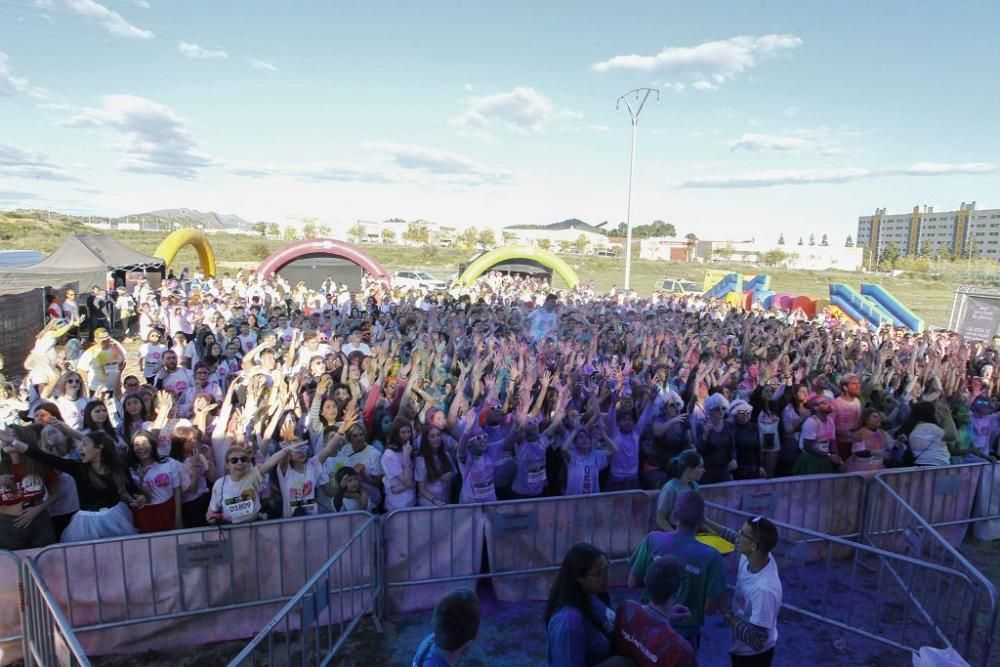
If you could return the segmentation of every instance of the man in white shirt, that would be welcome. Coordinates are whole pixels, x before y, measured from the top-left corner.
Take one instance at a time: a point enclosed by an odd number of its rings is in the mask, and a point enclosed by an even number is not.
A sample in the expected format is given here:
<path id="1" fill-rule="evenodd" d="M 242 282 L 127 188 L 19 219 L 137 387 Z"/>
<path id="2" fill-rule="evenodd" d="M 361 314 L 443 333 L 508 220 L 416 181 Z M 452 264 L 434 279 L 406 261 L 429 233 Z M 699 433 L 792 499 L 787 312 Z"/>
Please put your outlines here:
<path id="1" fill-rule="evenodd" d="M 546 296 L 543 307 L 536 309 L 529 314 L 527 318 L 530 326 L 530 331 L 532 342 L 536 343 L 540 341 L 551 332 L 555 330 L 558 324 L 558 317 L 555 313 L 557 302 L 557 298 L 553 293 Z"/>
<path id="2" fill-rule="evenodd" d="M 369 346 L 362 341 L 362 335 L 360 327 L 354 327 L 350 330 L 348 342 L 342 346 L 341 351 L 345 356 L 349 356 L 352 352 L 359 351 L 363 353 L 366 357 L 372 354 Z"/>
<path id="3" fill-rule="evenodd" d="M 191 415 L 192 404 L 188 390 L 195 385 L 195 379 L 191 370 L 178 365 L 177 354 L 172 350 L 167 350 L 163 355 L 163 366 L 157 374 L 156 386 L 161 389 L 170 393 L 174 396 L 178 416 L 186 417 Z"/>

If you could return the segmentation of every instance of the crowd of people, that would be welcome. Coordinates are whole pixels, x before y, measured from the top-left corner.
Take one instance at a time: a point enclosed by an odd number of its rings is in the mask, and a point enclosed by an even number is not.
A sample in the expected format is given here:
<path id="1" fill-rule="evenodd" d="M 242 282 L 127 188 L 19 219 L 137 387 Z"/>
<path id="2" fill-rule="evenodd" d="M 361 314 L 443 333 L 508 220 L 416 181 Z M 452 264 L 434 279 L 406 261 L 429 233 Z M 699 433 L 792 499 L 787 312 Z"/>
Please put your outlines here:
<path id="1" fill-rule="evenodd" d="M 144 280 L 109 295 L 97 285 L 83 304 L 72 290 L 49 301 L 50 322 L 36 339 L 20 384 L 0 383 L 0 517 L 0 548 L 20 549 L 65 541 L 351 510 L 390 511 L 402 508 L 632 489 L 663 489 L 657 519 L 662 528 L 676 526 L 673 506 L 680 493 L 701 483 L 907 465 L 935 466 L 997 457 L 997 347 L 948 332 L 849 327 L 831 316 L 734 309 L 720 301 L 690 296 L 599 295 L 587 284 L 562 292 L 537 279 L 491 273 L 472 286 L 438 291 L 394 288 L 384 281 L 366 279 L 354 292 L 329 280 L 318 289 L 243 273 L 212 278 L 186 273 L 155 287 Z"/>

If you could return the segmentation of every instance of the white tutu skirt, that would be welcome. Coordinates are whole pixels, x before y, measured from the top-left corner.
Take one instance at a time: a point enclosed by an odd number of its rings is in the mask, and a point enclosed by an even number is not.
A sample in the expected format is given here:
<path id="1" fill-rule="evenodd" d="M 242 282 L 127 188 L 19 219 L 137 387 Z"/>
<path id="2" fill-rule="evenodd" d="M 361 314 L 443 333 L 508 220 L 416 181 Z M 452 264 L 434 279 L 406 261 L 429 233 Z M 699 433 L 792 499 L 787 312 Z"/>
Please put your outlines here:
<path id="1" fill-rule="evenodd" d="M 74 515 L 61 537 L 60 541 L 64 543 L 85 541 L 133 535 L 138 533 L 133 524 L 131 509 L 124 503 L 120 502 L 113 507 L 99 511 L 88 511 L 80 510 Z"/>

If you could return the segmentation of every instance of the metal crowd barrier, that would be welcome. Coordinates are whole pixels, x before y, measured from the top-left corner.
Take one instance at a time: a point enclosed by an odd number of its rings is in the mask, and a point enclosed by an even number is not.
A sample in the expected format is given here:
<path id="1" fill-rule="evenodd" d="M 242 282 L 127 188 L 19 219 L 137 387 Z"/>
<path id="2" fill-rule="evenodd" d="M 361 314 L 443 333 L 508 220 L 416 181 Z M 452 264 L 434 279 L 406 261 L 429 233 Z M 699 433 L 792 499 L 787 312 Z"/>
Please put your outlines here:
<path id="1" fill-rule="evenodd" d="M 23 599 L 22 607 L 24 658 L 25 667 L 89 667 L 90 663 L 71 626 L 67 621 L 42 578 L 35 564 L 29 560 L 22 563 Z"/>
<path id="2" fill-rule="evenodd" d="M 385 545 L 385 589 L 389 610 L 399 613 L 430 608 L 447 591 L 459 585 L 473 587 L 478 579 L 492 579 L 499 598 L 506 601 L 545 598 L 552 573 L 558 570 L 568 548 L 578 542 L 592 542 L 608 552 L 613 580 L 617 577 L 623 583 L 627 573 L 624 566 L 631 551 L 647 531 L 650 500 L 641 490 L 578 496 L 551 497 L 480 504 L 408 508 L 390 513 L 382 520 Z M 483 568 L 484 545 L 489 568 Z"/>
<path id="3" fill-rule="evenodd" d="M 858 473 L 840 473 L 838 474 L 810 475 L 754 480 L 743 480 L 705 485 L 699 490 L 707 502 L 713 502 L 831 535 L 848 538 L 857 536 L 860 532 L 867 480 L 865 475 Z M 655 528 L 655 506 L 660 491 L 648 491 L 653 501 L 652 524 Z"/>
<path id="4" fill-rule="evenodd" d="M 779 521 L 773 521 L 779 530 L 779 545 L 772 554 L 777 561 L 783 590 L 782 607 L 805 617 L 911 654 L 923 646 L 954 647 L 968 657 L 970 646 L 963 635 L 966 625 L 975 622 L 976 612 L 965 603 L 980 593 L 982 581 L 969 573 L 936 563 L 924 562 L 918 555 L 897 553 L 873 546 L 843 539 Z M 708 517 L 737 531 L 754 514 L 706 502 Z M 819 548 L 827 554 L 825 558 L 807 563 L 806 552 Z M 732 571 L 737 563 L 731 558 L 726 566 Z M 845 551 L 849 553 L 848 559 L 834 554 Z M 727 579 L 735 582 L 735 572 L 730 571 Z M 928 599 L 927 592 L 934 592 L 938 599 Z"/>
<path id="5" fill-rule="evenodd" d="M 32 560 L 87 650 L 104 654 L 176 649 L 179 643 L 198 645 L 253 636 L 278 608 L 296 594 L 311 573 L 317 571 L 333 551 L 345 543 L 372 516 L 363 511 L 261 522 L 217 528 L 183 530 L 88 542 L 53 545 L 40 550 Z"/>
<path id="6" fill-rule="evenodd" d="M 974 566 L 913 507 L 888 482 L 886 477 L 879 475 L 873 481 L 869 491 L 862 542 L 887 551 L 906 554 L 928 566 L 943 567 L 960 574 L 969 584 L 957 587 L 931 578 L 915 577 L 911 569 L 897 567 L 894 563 L 883 563 L 887 570 L 902 586 L 905 582 L 908 596 L 925 617 L 939 621 L 950 642 L 972 664 L 998 664 L 990 661 L 993 642 L 998 626 L 998 598 L 995 585 Z M 947 497 L 931 498 L 944 505 L 949 502 Z M 921 481 L 942 478 L 930 476 Z M 924 488 L 922 483 L 912 488 Z"/>
<path id="7" fill-rule="evenodd" d="M 16 553 L 6 550 L 0 550 L 0 558 L 7 562 L 0 564 L 2 568 L 2 588 L 0 588 L 0 595 L 4 595 L 5 612 L 12 602 L 16 608 L 20 623 L 10 628 L 16 628 L 16 633 L 0 637 L 0 662 L 6 663 L 11 650 L 18 651 L 23 651 L 23 615 L 22 611 L 24 606 L 23 581 L 21 566 L 22 562 Z"/>
<path id="8" fill-rule="evenodd" d="M 939 467 L 929 466 L 881 472 L 877 475 L 897 493 L 926 520 L 954 544 L 959 544 L 964 539 L 967 527 L 971 524 L 977 539 L 991 540 L 1000 538 L 1000 464 L 982 462 Z"/>
<path id="9" fill-rule="evenodd" d="M 262 664 L 270 666 L 299 664 L 326 665 L 331 662 L 350 634 L 365 615 L 374 612 L 373 619 L 379 632 L 381 628 L 377 609 L 381 596 L 381 579 L 379 575 L 381 534 L 379 520 L 371 516 L 309 579 L 238 655 L 229 663 L 229 667 Z"/>

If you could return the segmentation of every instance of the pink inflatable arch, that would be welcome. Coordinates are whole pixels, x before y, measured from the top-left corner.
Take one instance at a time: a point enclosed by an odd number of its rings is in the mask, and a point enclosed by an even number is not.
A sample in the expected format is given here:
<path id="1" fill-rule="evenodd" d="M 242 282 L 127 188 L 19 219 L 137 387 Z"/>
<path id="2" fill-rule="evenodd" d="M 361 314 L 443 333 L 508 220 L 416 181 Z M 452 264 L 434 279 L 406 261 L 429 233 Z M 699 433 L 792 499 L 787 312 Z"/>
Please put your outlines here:
<path id="1" fill-rule="evenodd" d="M 388 273 L 376 260 L 363 250 L 351 244 L 341 241 L 325 238 L 316 238 L 291 243 L 280 248 L 264 260 L 257 269 L 258 275 L 265 278 L 272 275 L 291 262 L 303 256 L 317 254 L 342 258 L 353 263 L 370 275 L 381 277 L 388 277 Z"/>

